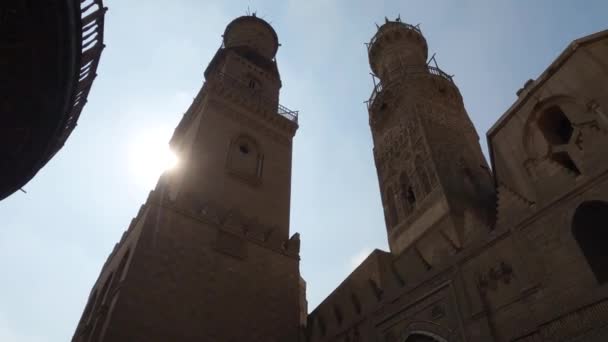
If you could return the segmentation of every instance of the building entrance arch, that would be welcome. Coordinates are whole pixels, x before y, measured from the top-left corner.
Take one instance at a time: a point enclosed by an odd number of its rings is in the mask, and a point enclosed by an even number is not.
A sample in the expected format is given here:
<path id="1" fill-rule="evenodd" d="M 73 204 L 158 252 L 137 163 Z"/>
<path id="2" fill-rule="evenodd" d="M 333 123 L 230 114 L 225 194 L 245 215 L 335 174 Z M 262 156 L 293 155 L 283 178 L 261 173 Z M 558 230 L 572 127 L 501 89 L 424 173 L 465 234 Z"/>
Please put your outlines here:
<path id="1" fill-rule="evenodd" d="M 403 342 L 448 342 L 447 340 L 436 335 L 432 333 L 424 331 L 413 331 L 408 334 L 404 338 Z"/>

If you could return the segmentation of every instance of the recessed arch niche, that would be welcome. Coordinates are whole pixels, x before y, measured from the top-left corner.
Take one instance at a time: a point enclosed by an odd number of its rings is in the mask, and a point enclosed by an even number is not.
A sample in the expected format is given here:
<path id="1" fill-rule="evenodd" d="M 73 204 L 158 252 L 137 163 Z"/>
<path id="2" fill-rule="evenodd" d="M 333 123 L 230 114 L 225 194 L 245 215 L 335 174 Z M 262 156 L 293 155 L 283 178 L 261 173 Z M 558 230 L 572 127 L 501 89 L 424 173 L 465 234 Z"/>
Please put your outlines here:
<path id="1" fill-rule="evenodd" d="M 235 137 L 230 144 L 227 159 L 227 168 L 230 173 L 252 184 L 256 184 L 260 183 L 262 179 L 264 155 L 260 146 L 254 138 L 248 135 L 242 134 Z"/>

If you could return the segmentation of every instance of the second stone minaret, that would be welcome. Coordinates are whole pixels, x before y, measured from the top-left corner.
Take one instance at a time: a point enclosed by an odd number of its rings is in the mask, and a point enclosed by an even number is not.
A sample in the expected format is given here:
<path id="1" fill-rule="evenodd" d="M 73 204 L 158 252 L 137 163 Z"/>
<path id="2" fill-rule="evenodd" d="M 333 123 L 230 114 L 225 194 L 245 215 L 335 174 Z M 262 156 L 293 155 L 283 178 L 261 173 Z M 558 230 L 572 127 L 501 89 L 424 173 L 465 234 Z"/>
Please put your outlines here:
<path id="1" fill-rule="evenodd" d="M 369 119 L 374 145 L 374 154 L 385 215 L 389 245 L 392 252 L 398 254 L 409 248 L 415 248 L 430 268 L 438 260 L 460 249 L 481 232 L 491 228 L 493 222 L 495 202 L 490 170 L 480 148 L 478 136 L 465 109 L 461 95 L 451 76 L 436 67 L 427 65 L 428 52 L 427 43 L 419 28 L 402 22 L 399 18 L 396 22 L 387 20 L 378 30 L 368 45 L 369 63 L 374 74 L 378 79 L 368 103 Z"/>

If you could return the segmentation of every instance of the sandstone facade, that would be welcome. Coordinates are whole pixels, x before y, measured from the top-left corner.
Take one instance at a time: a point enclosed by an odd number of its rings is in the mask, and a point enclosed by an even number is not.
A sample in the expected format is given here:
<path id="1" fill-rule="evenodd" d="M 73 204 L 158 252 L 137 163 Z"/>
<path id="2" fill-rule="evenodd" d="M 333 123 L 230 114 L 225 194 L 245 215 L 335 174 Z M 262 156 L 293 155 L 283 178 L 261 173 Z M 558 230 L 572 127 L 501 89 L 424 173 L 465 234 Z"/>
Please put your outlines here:
<path id="1" fill-rule="evenodd" d="M 299 234 L 289 234 L 292 140 L 298 127 L 296 113 L 278 104 L 281 82 L 275 59 L 279 43 L 274 29 L 254 15 L 237 18 L 225 30 L 224 43 L 205 71 L 206 82 L 178 126 L 171 143 L 183 162 L 179 170 L 163 175 L 103 267 L 74 336 L 73 341 L 384 341 L 388 342 L 501 341 L 608 341 L 608 253 L 604 247 L 608 234 L 608 30 L 574 41 L 538 79 L 526 83 L 517 100 L 487 134 L 491 157 L 489 166 L 479 146 L 479 139 L 454 80 L 440 68 L 428 65 L 427 43 L 419 28 L 396 20 L 386 22 L 368 44 L 370 67 L 379 80 L 367 105 L 390 252 L 375 250 L 312 312 L 306 316 L 305 284 L 299 273 Z"/>
<path id="2" fill-rule="evenodd" d="M 489 169 L 481 152 L 477 136 L 463 105 L 462 98 L 451 77 L 437 68 L 428 66 L 426 41 L 419 28 L 398 21 L 386 21 L 368 45 L 371 69 L 380 79 L 368 103 L 376 164 L 385 213 L 390 252 L 375 251 L 309 315 L 307 331 L 310 341 L 408 341 L 608 341 L 608 251 L 605 246 L 608 234 L 608 30 L 574 41 L 538 79 L 529 81 L 518 93 L 518 100 L 487 133 L 493 173 Z"/>

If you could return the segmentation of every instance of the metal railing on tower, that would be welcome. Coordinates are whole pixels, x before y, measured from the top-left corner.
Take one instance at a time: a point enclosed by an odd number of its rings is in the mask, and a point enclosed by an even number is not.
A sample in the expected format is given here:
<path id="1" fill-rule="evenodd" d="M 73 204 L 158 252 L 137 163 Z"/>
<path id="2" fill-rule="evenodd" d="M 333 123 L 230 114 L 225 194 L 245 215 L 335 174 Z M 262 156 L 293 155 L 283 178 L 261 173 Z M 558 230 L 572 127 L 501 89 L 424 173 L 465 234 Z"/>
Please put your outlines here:
<path id="1" fill-rule="evenodd" d="M 259 89 L 253 88 L 243 81 L 231 75 L 224 72 L 219 71 L 214 73 L 208 80 L 234 89 L 238 89 L 240 93 L 245 95 L 254 101 L 258 102 L 262 105 L 271 106 L 277 109 L 277 114 L 295 123 L 298 123 L 298 111 L 292 110 L 278 103 L 278 101 L 264 94 Z"/>

